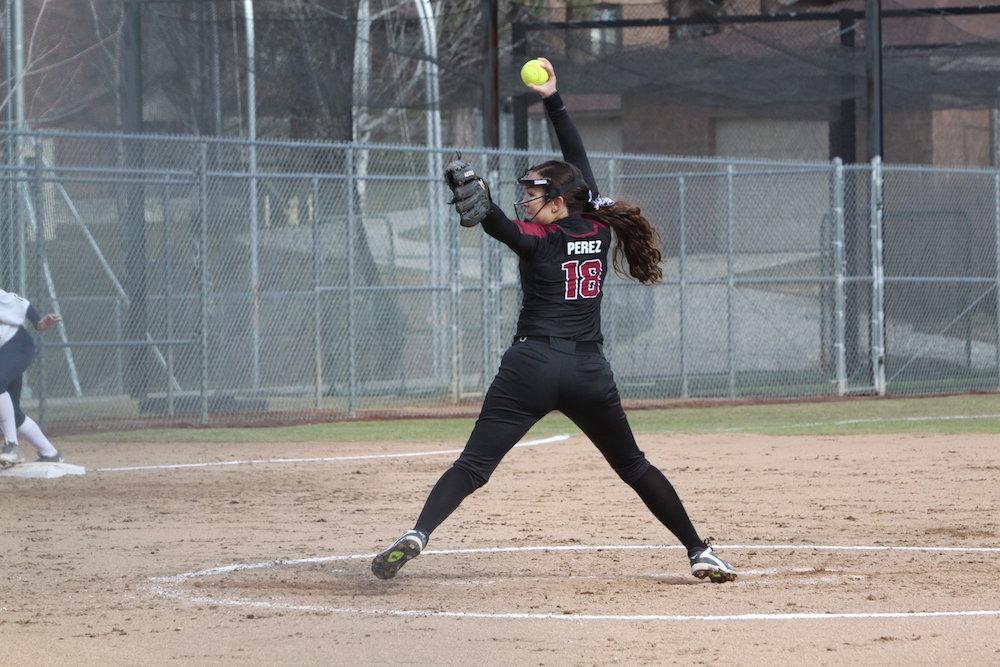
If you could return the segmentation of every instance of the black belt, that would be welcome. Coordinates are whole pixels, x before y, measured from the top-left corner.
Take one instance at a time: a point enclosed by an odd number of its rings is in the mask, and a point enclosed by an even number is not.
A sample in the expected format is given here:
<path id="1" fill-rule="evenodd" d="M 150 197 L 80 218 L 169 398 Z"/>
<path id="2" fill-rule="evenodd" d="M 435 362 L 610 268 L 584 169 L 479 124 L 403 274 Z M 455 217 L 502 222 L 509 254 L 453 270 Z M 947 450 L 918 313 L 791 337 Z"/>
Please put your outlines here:
<path id="1" fill-rule="evenodd" d="M 567 352 L 602 353 L 602 345 L 594 341 L 574 341 L 567 339 L 545 336 L 515 336 L 513 343 L 528 341 L 542 342 L 559 351 Z"/>

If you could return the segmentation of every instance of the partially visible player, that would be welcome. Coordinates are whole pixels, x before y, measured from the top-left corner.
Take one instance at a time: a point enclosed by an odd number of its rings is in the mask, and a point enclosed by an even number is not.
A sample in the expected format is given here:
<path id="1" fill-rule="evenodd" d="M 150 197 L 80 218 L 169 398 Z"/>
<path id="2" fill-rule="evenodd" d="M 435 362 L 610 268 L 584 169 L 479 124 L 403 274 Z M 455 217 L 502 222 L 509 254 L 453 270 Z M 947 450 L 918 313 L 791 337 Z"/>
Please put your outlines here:
<path id="1" fill-rule="evenodd" d="M 24 461 L 24 455 L 18 441 L 18 433 L 35 448 L 40 462 L 63 462 L 63 456 L 46 437 L 36 422 L 21 411 L 20 400 L 24 372 L 31 364 L 37 352 L 32 336 L 23 326 L 29 320 L 38 331 L 44 331 L 60 321 L 60 317 L 52 312 L 42 316 L 32 304 L 16 294 L 0 290 L 0 426 L 5 440 L 0 455 L 0 468 L 10 467 Z"/>
<path id="2" fill-rule="evenodd" d="M 482 410 L 463 452 L 433 487 L 412 530 L 408 531 L 373 559 L 372 569 L 377 578 L 388 579 L 424 549 L 431 534 L 472 492 L 484 485 L 507 452 L 540 419 L 554 409 L 568 416 L 590 438 L 621 479 L 632 487 L 655 517 L 685 545 L 693 576 L 719 583 L 735 580 L 738 573 L 699 536 L 673 486 L 639 449 L 628 423 L 608 361 L 603 355 L 600 311 L 605 277 L 612 266 L 647 285 L 661 281 L 660 254 L 655 230 L 637 206 L 600 197 L 581 138 L 556 91 L 556 77 L 549 61 L 539 58 L 549 76 L 547 82 L 529 86 L 542 96 L 544 107 L 555 130 L 565 161 L 548 161 L 530 168 L 519 180 L 525 194 L 516 206 L 519 219 L 511 221 L 490 199 L 488 189 L 469 164 L 458 160 L 449 165 L 446 174 L 463 227 L 481 224 L 486 232 L 518 254 L 522 293 L 522 306 L 513 343 L 503 356 L 498 373 L 484 399 Z"/>

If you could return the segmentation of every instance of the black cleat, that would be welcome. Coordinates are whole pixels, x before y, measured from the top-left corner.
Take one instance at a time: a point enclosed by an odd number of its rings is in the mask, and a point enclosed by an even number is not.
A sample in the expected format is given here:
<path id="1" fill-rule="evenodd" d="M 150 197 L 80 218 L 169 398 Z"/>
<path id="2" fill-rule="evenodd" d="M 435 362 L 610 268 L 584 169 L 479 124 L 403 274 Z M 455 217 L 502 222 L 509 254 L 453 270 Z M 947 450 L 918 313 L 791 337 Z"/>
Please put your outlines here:
<path id="1" fill-rule="evenodd" d="M 375 556 L 370 567 L 377 578 L 385 580 L 393 578 L 402 566 L 408 561 L 418 556 L 426 545 L 427 537 L 421 532 L 414 529 L 406 532 L 387 549 Z"/>
<path id="2" fill-rule="evenodd" d="M 692 574 L 699 579 L 708 579 L 714 583 L 723 583 L 733 581 L 737 578 L 737 573 L 731 564 L 716 556 L 708 541 L 704 549 L 696 552 L 689 557 Z"/>
<path id="3" fill-rule="evenodd" d="M 60 463 L 64 462 L 64 457 L 61 451 L 57 450 L 53 455 L 49 456 L 39 455 L 36 462 L 53 463 Z"/>

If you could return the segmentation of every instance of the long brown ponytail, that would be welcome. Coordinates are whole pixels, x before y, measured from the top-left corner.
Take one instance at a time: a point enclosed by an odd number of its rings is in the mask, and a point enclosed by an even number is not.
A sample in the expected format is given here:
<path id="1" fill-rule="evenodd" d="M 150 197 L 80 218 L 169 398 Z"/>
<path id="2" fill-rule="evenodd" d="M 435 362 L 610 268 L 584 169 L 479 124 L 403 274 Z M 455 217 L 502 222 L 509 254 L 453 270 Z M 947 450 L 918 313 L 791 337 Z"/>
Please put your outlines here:
<path id="1" fill-rule="evenodd" d="M 612 205 L 586 214 L 611 227 L 618 239 L 612 251 L 613 266 L 619 275 L 626 276 L 623 266 L 623 258 L 627 261 L 628 273 L 643 284 L 656 284 L 662 279 L 662 270 L 660 266 L 662 255 L 660 250 L 658 233 L 648 220 L 643 216 L 639 207 L 619 200 Z"/>
<path id="2" fill-rule="evenodd" d="M 569 212 L 584 214 L 611 228 L 618 239 L 612 250 L 612 260 L 615 271 L 623 277 L 629 275 L 644 284 L 656 284 L 662 279 L 662 270 L 659 265 L 662 258 L 657 231 L 645 217 L 638 206 L 619 201 L 611 205 L 594 210 L 591 201 L 590 191 L 585 187 L 579 187 L 563 195 Z M 583 177 L 574 165 L 560 161 L 548 161 L 531 169 L 552 181 L 553 185 L 564 188 L 575 182 L 583 182 Z"/>

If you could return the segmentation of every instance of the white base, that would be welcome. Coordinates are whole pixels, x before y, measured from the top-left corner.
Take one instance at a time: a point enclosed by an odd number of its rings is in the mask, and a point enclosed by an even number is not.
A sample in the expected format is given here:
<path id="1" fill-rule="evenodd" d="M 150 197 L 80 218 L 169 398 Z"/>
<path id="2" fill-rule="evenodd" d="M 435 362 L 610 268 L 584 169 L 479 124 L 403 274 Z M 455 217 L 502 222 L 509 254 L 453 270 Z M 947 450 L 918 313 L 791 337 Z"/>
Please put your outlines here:
<path id="1" fill-rule="evenodd" d="M 9 468 L 0 469 L 0 477 L 10 477 L 40 479 L 50 479 L 57 478 L 67 475 L 85 475 L 85 467 L 66 463 L 27 462 L 15 465 Z"/>

